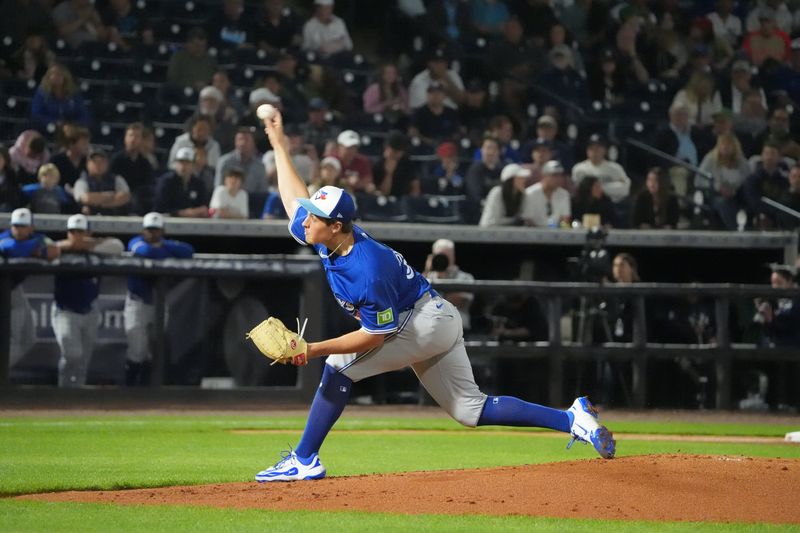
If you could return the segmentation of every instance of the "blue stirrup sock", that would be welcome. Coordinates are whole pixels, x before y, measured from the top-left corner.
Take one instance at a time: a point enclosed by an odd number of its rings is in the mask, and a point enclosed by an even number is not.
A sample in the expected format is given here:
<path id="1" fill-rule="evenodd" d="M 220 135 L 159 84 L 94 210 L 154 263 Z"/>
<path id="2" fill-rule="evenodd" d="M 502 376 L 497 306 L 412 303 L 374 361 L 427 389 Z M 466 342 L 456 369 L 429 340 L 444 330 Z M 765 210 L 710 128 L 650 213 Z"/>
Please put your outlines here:
<path id="1" fill-rule="evenodd" d="M 301 439 L 296 448 L 295 452 L 299 458 L 308 458 L 318 452 L 325 438 L 345 408 L 351 392 L 352 380 L 329 365 L 325 364 L 320 384 L 311 406 L 305 428 Z"/>
<path id="2" fill-rule="evenodd" d="M 508 396 L 488 396 L 477 426 L 492 425 L 528 427 L 543 427 L 567 433 L 571 432 L 571 427 L 574 416 L 569 412 L 523 401 L 517 398 Z"/>

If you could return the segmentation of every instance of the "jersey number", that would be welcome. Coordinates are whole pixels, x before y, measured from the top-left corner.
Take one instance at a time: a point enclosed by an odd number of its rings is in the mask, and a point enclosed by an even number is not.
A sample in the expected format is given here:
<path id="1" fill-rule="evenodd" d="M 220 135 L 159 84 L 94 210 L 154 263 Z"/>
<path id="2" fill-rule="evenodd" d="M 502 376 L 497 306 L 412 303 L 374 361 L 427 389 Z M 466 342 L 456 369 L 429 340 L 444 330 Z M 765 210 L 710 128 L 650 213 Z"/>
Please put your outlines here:
<path id="1" fill-rule="evenodd" d="M 394 253 L 400 267 L 405 269 L 405 277 L 410 280 L 414 278 L 414 273 L 413 269 L 409 266 L 403 256 L 399 253 L 395 251 Z"/>

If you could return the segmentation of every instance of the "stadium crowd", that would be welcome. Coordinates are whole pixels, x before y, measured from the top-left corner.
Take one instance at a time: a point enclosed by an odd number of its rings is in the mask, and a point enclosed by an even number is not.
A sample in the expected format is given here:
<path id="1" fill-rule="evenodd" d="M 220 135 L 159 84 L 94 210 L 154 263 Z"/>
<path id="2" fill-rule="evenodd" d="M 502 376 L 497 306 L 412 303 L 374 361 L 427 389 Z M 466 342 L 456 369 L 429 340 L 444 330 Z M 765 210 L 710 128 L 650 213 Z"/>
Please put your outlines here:
<path id="1" fill-rule="evenodd" d="M 279 106 L 285 116 L 296 165 L 311 189 L 335 183 L 357 194 L 362 219 L 560 227 L 599 222 L 610 227 L 754 229 L 797 227 L 798 220 L 761 202 L 763 195 L 794 209 L 800 208 L 800 181 L 797 101 L 800 90 L 800 12 L 793 1 L 715 2 L 559 0 L 400 0 L 378 8 L 345 1 L 288 2 L 281 0 L 208 2 L 141 0 L 4 0 L 0 5 L 3 39 L 0 48 L 0 135 L 9 148 L 0 148 L 0 210 L 29 206 L 35 213 L 142 214 L 155 210 L 171 216 L 230 218 L 285 217 L 274 197 L 275 175 L 272 153 L 254 110 L 264 102 Z M 371 27 L 360 22 L 371 15 L 380 17 Z"/>

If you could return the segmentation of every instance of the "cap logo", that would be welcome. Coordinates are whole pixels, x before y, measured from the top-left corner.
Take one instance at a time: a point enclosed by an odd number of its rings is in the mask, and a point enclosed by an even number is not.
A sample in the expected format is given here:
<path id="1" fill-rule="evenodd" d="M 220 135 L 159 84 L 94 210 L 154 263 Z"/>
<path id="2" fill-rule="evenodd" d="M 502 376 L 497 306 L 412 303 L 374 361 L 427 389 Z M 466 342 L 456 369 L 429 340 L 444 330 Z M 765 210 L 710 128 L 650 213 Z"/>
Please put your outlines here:
<path id="1" fill-rule="evenodd" d="M 327 192 L 322 191 L 318 191 L 315 197 L 315 200 L 326 200 Z"/>

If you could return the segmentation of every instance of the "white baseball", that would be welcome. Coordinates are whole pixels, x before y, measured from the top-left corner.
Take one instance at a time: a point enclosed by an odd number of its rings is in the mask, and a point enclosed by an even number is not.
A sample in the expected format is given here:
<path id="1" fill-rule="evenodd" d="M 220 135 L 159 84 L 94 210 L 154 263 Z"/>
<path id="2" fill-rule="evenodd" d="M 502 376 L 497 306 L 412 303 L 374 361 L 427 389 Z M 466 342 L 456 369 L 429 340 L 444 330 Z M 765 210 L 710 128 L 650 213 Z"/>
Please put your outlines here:
<path id="1" fill-rule="evenodd" d="M 262 120 L 271 119 L 276 115 L 277 111 L 276 107 L 270 104 L 261 104 L 257 109 L 257 114 L 258 118 Z"/>

